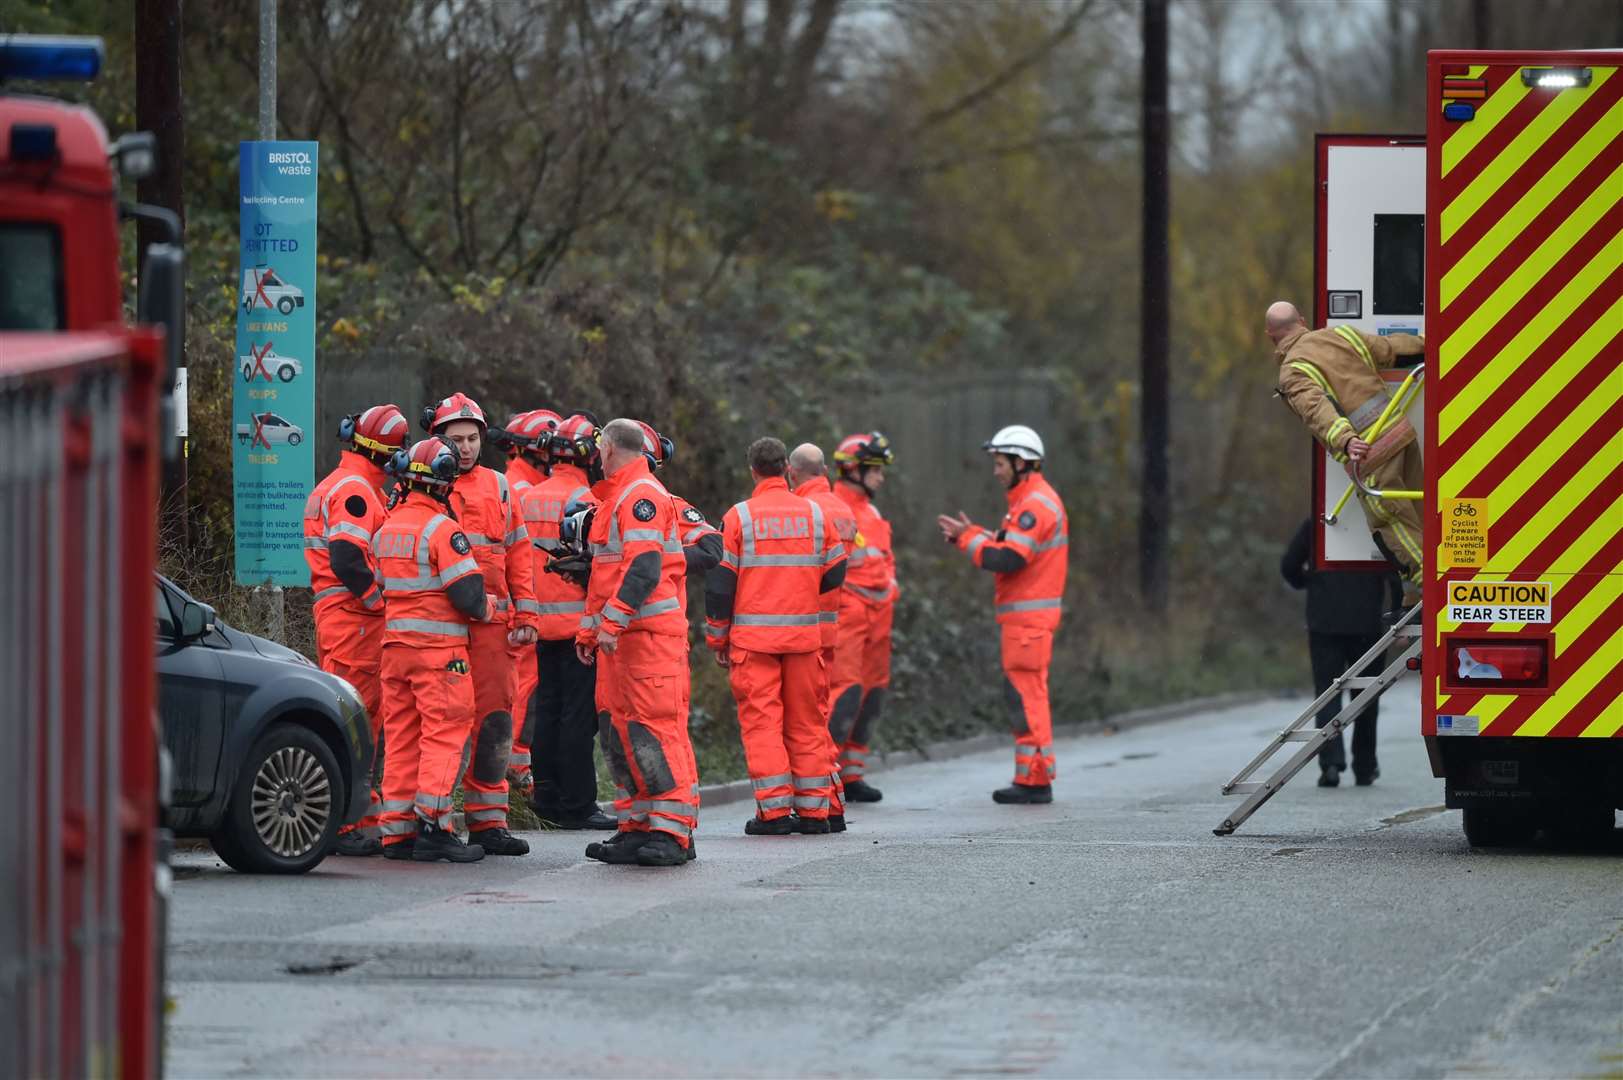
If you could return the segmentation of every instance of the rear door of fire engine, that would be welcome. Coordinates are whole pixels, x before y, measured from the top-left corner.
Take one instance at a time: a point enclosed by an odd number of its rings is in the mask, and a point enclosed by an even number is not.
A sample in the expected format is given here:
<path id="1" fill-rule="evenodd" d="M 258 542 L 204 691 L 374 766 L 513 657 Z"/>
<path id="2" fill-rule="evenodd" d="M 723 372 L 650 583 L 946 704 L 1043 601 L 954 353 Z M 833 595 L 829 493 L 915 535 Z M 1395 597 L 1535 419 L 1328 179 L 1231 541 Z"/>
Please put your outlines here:
<path id="1" fill-rule="evenodd" d="M 1425 145 L 1424 136 L 1320 134 L 1316 139 L 1316 217 L 1314 327 L 1349 325 L 1370 334 L 1424 333 Z M 1315 564 L 1322 569 L 1381 570 L 1388 567 L 1371 537 L 1367 519 L 1356 498 L 1346 494 L 1351 482 L 1342 465 L 1315 443 L 1313 467 L 1313 502 L 1315 522 Z M 1424 389 L 1406 414 L 1423 439 Z M 1400 370 L 1387 376 L 1394 392 L 1406 373 Z"/>

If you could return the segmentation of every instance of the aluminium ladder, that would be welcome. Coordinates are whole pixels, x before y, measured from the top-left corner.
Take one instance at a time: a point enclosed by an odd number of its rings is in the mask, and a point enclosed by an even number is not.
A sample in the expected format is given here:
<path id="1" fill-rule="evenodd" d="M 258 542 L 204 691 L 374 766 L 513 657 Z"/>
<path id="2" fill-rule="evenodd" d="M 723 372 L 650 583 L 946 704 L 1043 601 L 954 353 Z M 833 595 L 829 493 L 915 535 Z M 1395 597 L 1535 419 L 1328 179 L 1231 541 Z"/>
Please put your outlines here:
<path id="1" fill-rule="evenodd" d="M 1221 789 L 1224 795 L 1247 795 L 1245 802 L 1213 831 L 1218 836 L 1230 835 L 1315 757 L 1327 742 L 1337 736 L 1407 672 L 1421 648 L 1420 604 L 1416 604 L 1403 614 L 1384 636 L 1278 735 L 1254 759 Z M 1328 702 L 1337 699 L 1344 690 L 1360 691 L 1323 729 L 1310 726 L 1318 710 Z M 1250 779 L 1274 754 L 1288 743 L 1305 744 L 1268 778 L 1260 781 Z M 1389 646 L 1399 640 L 1408 640 L 1405 648 L 1379 675 L 1370 677 L 1355 674 L 1386 654 Z"/>

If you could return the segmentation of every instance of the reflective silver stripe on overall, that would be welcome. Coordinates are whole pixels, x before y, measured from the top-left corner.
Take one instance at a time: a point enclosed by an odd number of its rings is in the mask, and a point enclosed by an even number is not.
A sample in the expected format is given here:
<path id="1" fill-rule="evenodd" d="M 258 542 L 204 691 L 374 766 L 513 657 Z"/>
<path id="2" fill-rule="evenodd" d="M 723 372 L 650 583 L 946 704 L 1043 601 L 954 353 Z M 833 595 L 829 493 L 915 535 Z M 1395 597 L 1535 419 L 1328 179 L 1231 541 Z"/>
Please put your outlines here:
<path id="1" fill-rule="evenodd" d="M 995 614 L 1000 614 L 1039 610 L 1058 609 L 1062 607 L 1062 600 L 1058 598 L 1052 599 L 1037 599 L 1012 602 L 995 606 Z"/>
<path id="2" fill-rule="evenodd" d="M 386 621 L 385 629 L 403 632 L 417 632 L 459 637 L 468 637 L 468 628 L 466 623 L 460 623 L 415 619 L 395 619 Z"/>

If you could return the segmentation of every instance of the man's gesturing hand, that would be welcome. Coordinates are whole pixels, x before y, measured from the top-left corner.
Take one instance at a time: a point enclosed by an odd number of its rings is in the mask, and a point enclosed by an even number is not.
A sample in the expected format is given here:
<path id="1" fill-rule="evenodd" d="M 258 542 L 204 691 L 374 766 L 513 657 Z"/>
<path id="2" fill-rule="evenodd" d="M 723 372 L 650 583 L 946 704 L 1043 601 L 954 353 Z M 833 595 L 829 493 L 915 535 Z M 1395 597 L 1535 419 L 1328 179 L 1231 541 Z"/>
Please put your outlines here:
<path id="1" fill-rule="evenodd" d="M 946 515 L 938 515 L 938 524 L 946 541 L 955 543 L 964 531 L 973 527 L 973 523 L 961 509 L 956 518 Z"/>

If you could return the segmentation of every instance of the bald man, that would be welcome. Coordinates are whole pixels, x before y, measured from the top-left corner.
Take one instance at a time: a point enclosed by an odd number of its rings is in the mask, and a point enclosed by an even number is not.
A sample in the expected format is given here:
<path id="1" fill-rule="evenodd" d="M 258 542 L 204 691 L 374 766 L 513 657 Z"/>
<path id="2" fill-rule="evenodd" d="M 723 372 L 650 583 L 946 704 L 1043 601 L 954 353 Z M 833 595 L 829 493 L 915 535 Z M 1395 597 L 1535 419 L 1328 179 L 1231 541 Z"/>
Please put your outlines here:
<path id="1" fill-rule="evenodd" d="M 857 523 L 849 505 L 834 492 L 828 478 L 824 452 L 816 444 L 806 443 L 795 448 L 790 455 L 786 478 L 793 493 L 818 503 L 845 546 L 850 550 L 857 531 Z M 842 649 L 861 648 L 861 635 L 854 641 L 842 640 L 839 626 L 841 606 L 846 602 L 861 603 L 846 589 L 836 589 L 821 596 L 821 650 L 825 683 L 831 682 L 836 662 Z M 837 768 L 834 773 L 830 819 L 831 832 L 845 831 L 845 824 L 842 784 Z M 825 684 L 825 726 L 830 721 L 833 703 Z M 830 732 L 829 745 L 834 748 L 834 758 L 838 757 L 838 747 Z"/>
<path id="2" fill-rule="evenodd" d="M 1296 306 L 1279 300 L 1266 309 L 1265 331 L 1274 345 L 1278 371 L 1277 392 L 1321 444 L 1351 472 L 1355 467 L 1365 486 L 1380 490 L 1421 490 L 1424 479 L 1417 434 L 1406 418 L 1397 417 L 1371 440 L 1371 429 L 1390 400 L 1390 390 L 1379 372 L 1397 366 L 1411 366 L 1423 359 L 1424 339 L 1414 334 L 1371 335 L 1345 325 L 1310 331 Z M 1411 584 L 1419 586 L 1423 561 L 1421 519 L 1418 500 L 1368 498 L 1361 491 L 1358 495 L 1378 544 Z"/>

